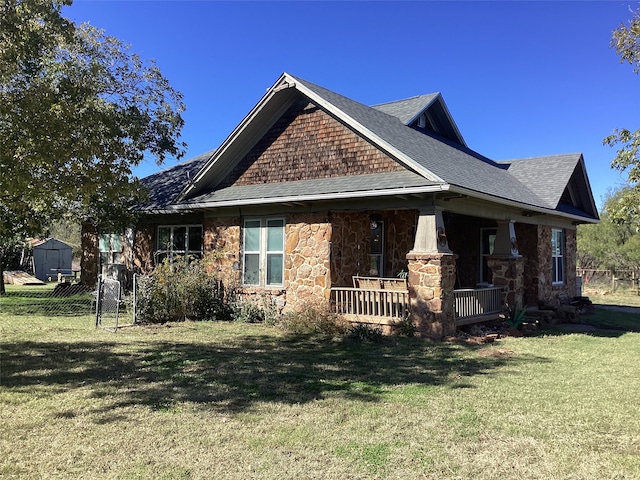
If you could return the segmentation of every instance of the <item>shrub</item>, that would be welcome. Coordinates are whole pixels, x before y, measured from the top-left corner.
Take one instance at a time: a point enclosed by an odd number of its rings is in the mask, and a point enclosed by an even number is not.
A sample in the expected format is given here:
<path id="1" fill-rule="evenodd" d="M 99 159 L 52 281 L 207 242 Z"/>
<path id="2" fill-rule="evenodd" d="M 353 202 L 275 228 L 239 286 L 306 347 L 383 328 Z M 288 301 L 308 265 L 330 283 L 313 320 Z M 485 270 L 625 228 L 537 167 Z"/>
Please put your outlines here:
<path id="1" fill-rule="evenodd" d="M 415 326 L 409 317 L 404 317 L 394 324 L 394 333 L 401 336 L 412 337 L 416 334 L 416 328 Z"/>
<path id="2" fill-rule="evenodd" d="M 348 333 L 348 337 L 349 339 L 361 342 L 368 341 L 376 343 L 381 343 L 384 337 L 382 329 L 380 326 L 373 327 L 367 324 L 362 323 L 358 323 L 351 326 Z"/>
<path id="3" fill-rule="evenodd" d="M 229 319 L 231 315 L 229 302 L 234 296 L 232 290 L 227 291 L 219 280 L 207 273 L 203 264 L 200 260 L 178 259 L 172 263 L 164 262 L 156 267 L 150 276 L 139 277 L 136 296 L 137 320 L 144 322 L 157 323 L 162 323 L 167 321 Z"/>
<path id="4" fill-rule="evenodd" d="M 263 323 L 265 318 L 263 310 L 258 307 L 254 302 L 240 299 L 233 303 L 232 310 L 233 311 L 232 316 L 235 321 L 247 323 Z"/>
<path id="5" fill-rule="evenodd" d="M 321 333 L 331 335 L 342 335 L 347 331 L 346 323 L 342 317 L 335 313 L 330 311 L 329 307 L 323 305 L 305 304 L 295 311 L 285 313 L 278 324 L 284 329 L 290 332 L 301 334 Z"/>

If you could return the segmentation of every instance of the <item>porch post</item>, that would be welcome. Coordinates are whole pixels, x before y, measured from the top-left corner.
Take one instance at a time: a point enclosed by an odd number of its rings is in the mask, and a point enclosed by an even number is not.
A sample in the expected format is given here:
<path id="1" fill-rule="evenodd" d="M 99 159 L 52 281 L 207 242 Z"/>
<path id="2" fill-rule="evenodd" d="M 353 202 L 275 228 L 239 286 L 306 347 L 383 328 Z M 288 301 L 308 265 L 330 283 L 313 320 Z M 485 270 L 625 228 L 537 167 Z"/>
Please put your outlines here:
<path id="1" fill-rule="evenodd" d="M 455 333 L 455 322 L 453 290 L 455 282 L 456 255 L 449 249 L 442 214 L 442 209 L 436 206 L 429 208 L 422 209 L 419 216 L 414 247 L 406 256 L 408 262 L 410 306 L 411 319 L 420 334 L 433 338 L 439 339 Z"/>
<path id="2" fill-rule="evenodd" d="M 524 258 L 519 253 L 514 221 L 498 221 L 497 232 L 495 241 L 493 254 L 487 258 L 487 263 L 493 274 L 493 284 L 497 286 L 502 286 L 505 288 L 504 295 L 505 302 L 512 306 L 523 306 L 524 278 Z"/>

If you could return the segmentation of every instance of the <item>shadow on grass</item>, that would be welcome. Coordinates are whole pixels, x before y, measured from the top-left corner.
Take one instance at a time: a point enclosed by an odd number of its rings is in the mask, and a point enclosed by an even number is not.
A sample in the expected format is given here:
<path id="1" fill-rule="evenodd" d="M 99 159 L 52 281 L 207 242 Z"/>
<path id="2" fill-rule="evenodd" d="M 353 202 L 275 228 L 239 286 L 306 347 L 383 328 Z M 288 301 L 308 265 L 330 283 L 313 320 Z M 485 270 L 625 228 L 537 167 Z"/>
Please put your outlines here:
<path id="1" fill-rule="evenodd" d="M 469 378 L 478 375 L 487 375 L 503 365 L 546 360 L 540 357 L 494 357 L 478 355 L 473 351 L 481 347 L 402 338 L 389 339 L 380 344 L 322 340 L 306 337 L 281 337 L 265 335 L 235 338 L 232 343 L 142 342 L 124 346 L 111 342 L 56 343 L 38 342 L 18 342 L 2 346 L 1 388 L 28 391 L 41 387 L 50 393 L 89 386 L 93 397 L 102 399 L 98 404 L 106 411 L 129 405 L 144 405 L 157 410 L 169 409 L 177 402 L 189 402 L 224 412 L 237 412 L 249 409 L 256 402 L 304 403 L 333 396 L 374 402 L 380 400 L 389 389 L 406 385 L 429 386 L 448 385 L 453 388 L 473 388 Z"/>

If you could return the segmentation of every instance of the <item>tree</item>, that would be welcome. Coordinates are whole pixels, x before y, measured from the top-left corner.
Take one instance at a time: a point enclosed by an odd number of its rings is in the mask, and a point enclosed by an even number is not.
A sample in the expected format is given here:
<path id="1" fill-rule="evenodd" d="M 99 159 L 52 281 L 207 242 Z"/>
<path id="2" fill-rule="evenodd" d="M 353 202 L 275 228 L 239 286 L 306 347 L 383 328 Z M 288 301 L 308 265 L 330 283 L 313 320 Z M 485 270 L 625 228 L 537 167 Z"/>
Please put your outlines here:
<path id="1" fill-rule="evenodd" d="M 635 227 L 631 218 L 627 218 L 623 221 L 619 221 L 620 210 L 619 202 L 628 197 L 630 188 L 624 187 L 614 191 L 608 192 L 601 214 L 601 220 L 600 224 L 583 225 L 579 226 L 577 234 L 578 266 L 587 269 L 626 270 L 635 270 L 640 264 L 640 233 Z M 613 216 L 610 212 L 616 212 L 617 216 Z"/>
<path id="2" fill-rule="evenodd" d="M 178 141 L 184 123 L 181 114 L 184 110 L 182 95 L 172 88 L 153 61 L 144 62 L 120 41 L 87 24 L 77 25 L 62 16 L 62 6 L 71 5 L 72 0 L 3 0 L 0 6 L 0 175 L 0 238 L 5 240 L 37 234 L 50 221 L 72 212 L 98 223 L 113 220 L 114 212 L 121 213 L 143 193 L 131 170 L 147 156 L 153 156 L 159 164 L 168 156 L 182 157 L 186 145 Z M 2 258 L 0 258 L 0 278 L 2 278 Z M 5 288 L 0 280 L 0 294 Z"/>
<path id="3" fill-rule="evenodd" d="M 603 143 L 610 146 L 620 145 L 615 157 L 611 164 L 612 168 L 628 173 L 628 182 L 630 187 L 623 198 L 618 200 L 618 208 L 611 211 L 612 218 L 622 221 L 627 218 L 636 221 L 640 218 L 640 129 L 633 131 L 624 128 L 614 130 L 612 134 L 605 138 Z M 613 33 L 611 45 L 620 57 L 620 62 L 627 62 L 633 66 L 634 73 L 638 74 L 640 70 L 640 10 L 635 10 L 628 25 L 621 24 Z"/>

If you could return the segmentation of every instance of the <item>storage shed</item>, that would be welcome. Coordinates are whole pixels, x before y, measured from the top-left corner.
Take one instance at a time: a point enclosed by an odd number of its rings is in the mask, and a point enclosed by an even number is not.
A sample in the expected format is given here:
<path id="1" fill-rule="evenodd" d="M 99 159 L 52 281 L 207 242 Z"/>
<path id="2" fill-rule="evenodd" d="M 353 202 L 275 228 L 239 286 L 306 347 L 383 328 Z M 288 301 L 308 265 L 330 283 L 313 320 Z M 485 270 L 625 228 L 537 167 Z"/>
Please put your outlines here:
<path id="1" fill-rule="evenodd" d="M 72 272 L 72 246 L 52 237 L 33 244 L 33 260 L 34 276 L 42 281 L 46 281 L 50 278 L 57 279 L 58 269 L 65 275 L 70 275 Z"/>

